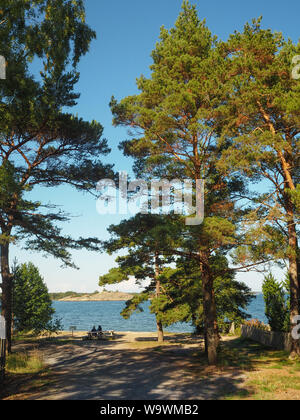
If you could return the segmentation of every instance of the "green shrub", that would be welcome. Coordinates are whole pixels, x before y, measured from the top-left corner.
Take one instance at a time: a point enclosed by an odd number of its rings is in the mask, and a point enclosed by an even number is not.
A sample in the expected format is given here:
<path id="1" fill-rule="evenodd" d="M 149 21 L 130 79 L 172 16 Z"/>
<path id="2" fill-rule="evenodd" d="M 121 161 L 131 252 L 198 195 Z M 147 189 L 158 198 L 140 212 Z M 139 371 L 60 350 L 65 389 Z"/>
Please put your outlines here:
<path id="1" fill-rule="evenodd" d="M 263 292 L 265 304 L 265 314 L 267 318 L 272 331 L 282 332 L 286 332 L 288 327 L 287 322 L 289 315 L 289 311 L 288 302 L 286 296 L 286 292 L 284 283 L 280 283 L 274 278 L 272 274 L 265 277 L 263 285 Z"/>
<path id="2" fill-rule="evenodd" d="M 21 332 L 33 331 L 37 334 L 45 330 L 52 332 L 61 328 L 59 320 L 53 320 L 53 316 L 55 312 L 48 291 L 47 287 L 42 278 L 37 267 L 36 267 L 31 263 L 14 266 L 13 273 L 14 284 L 13 297 L 13 302 L 14 324 L 16 331 L 23 331 Z"/>

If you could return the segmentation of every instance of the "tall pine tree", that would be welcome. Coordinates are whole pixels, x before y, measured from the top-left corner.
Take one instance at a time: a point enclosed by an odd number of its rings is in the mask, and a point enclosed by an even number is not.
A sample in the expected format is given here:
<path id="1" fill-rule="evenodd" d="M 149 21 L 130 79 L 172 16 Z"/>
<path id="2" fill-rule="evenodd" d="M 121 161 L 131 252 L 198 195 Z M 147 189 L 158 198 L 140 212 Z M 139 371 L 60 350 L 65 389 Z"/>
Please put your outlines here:
<path id="1" fill-rule="evenodd" d="M 217 171 L 216 165 L 221 156 L 223 145 L 219 147 L 216 140 L 219 130 L 216 111 L 223 94 L 223 87 L 215 74 L 215 61 L 223 59 L 216 48 L 216 40 L 203 22 L 198 19 L 196 8 L 184 0 L 181 12 L 173 28 L 169 31 L 163 27 L 160 34 L 160 40 L 152 54 L 151 76 L 148 80 L 143 76 L 136 82 L 141 94 L 127 97 L 119 102 L 113 97 L 110 105 L 114 116 L 114 125 L 129 126 L 132 132 L 136 131 L 136 137 L 120 144 L 125 154 L 135 158 L 135 172 L 146 179 L 167 178 L 191 179 L 196 187 L 197 180 L 204 179 L 206 184 L 205 193 L 205 218 L 202 226 L 181 227 L 190 243 L 185 249 L 190 249 L 190 255 L 198 261 L 202 281 L 205 327 L 209 364 L 215 364 L 217 360 L 217 349 L 219 342 L 217 323 L 217 317 L 212 274 L 210 268 L 211 257 L 220 249 L 228 250 L 236 244 L 236 223 L 238 219 L 235 209 L 234 196 L 243 190 L 243 184 L 238 176 L 229 177 Z M 178 254 L 183 251 L 175 250 Z"/>
<path id="2" fill-rule="evenodd" d="M 2 0 L 0 7 L 0 52 L 7 60 L 6 79 L 0 82 L 0 230 L 2 293 L 2 312 L 6 319 L 8 344 L 11 349 L 11 326 L 12 278 L 9 267 L 9 249 L 12 242 L 22 239 L 26 247 L 51 254 L 62 259 L 65 264 L 71 264 L 69 249 L 79 249 L 83 247 L 90 249 L 97 249 L 98 240 L 94 238 L 75 239 L 62 234 L 57 222 L 68 220 L 68 216 L 54 208 L 50 209 L 40 203 L 26 200 L 26 193 L 38 185 L 53 187 L 65 184 L 70 185 L 81 191 L 92 191 L 98 179 L 113 175 L 111 165 L 103 165 L 99 156 L 109 152 L 106 140 L 102 139 L 102 126 L 96 121 L 88 122 L 63 111 L 64 107 L 73 107 L 80 96 L 73 90 L 79 78 L 77 66 L 81 57 L 88 51 L 95 34 L 85 22 L 85 13 L 83 1 L 51 0 L 20 0 L 13 2 L 9 0 Z M 30 65 L 33 60 L 40 66 L 40 74 L 38 78 L 32 74 Z"/>
<path id="3" fill-rule="evenodd" d="M 300 53 L 300 44 L 294 45 L 291 40 L 285 41 L 282 34 L 261 28 L 261 19 L 253 20 L 252 25 L 246 24 L 243 32 L 235 32 L 226 43 L 220 43 L 219 48 L 223 61 L 219 71 L 219 81 L 225 86 L 222 104 L 218 108 L 221 139 L 227 146 L 217 167 L 241 172 L 255 183 L 262 181 L 263 193 L 257 193 L 252 198 L 255 205 L 248 218 L 251 229 L 248 233 L 248 243 L 256 243 L 261 254 L 269 255 L 276 261 L 288 261 L 289 269 L 291 305 L 290 310 L 290 318 L 291 330 L 295 325 L 295 317 L 299 316 L 300 280 L 299 269 L 300 265 L 299 242 L 299 232 L 298 228 L 300 204 L 299 184 L 300 168 L 300 82 L 292 77 L 293 57 Z M 294 340 L 292 352 L 300 354 L 299 342 Z"/>

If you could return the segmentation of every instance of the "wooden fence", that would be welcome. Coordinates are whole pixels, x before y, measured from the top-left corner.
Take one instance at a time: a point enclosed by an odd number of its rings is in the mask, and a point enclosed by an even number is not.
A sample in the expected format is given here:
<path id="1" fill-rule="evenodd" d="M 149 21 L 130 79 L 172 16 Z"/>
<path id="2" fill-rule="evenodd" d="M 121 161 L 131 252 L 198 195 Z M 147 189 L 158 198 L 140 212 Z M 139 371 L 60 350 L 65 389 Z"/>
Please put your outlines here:
<path id="1" fill-rule="evenodd" d="M 292 343 L 292 339 L 290 334 L 277 332 L 265 331 L 251 326 L 243 325 L 241 328 L 241 333 L 242 337 L 247 338 L 260 343 L 264 345 L 275 349 L 284 350 L 288 352 L 291 350 Z"/>

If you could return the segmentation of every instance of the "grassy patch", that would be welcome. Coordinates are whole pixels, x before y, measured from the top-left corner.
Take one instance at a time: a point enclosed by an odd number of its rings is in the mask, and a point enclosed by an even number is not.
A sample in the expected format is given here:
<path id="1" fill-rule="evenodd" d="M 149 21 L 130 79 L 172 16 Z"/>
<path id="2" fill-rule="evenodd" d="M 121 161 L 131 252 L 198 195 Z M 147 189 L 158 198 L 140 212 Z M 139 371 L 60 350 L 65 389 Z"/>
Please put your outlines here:
<path id="1" fill-rule="evenodd" d="M 300 399 L 300 362 L 289 360 L 289 356 L 287 352 L 273 350 L 247 340 L 240 339 L 224 344 L 220 352 L 220 365 L 230 367 L 236 367 L 247 372 L 247 379 L 243 387 L 243 389 L 225 397 L 225 399 L 230 400 L 291 400 Z"/>
<path id="2" fill-rule="evenodd" d="M 263 400 L 300 400 L 300 376 L 281 368 L 273 371 L 261 370 L 250 375 L 246 385 L 249 391 L 247 396 L 243 397 L 238 395 L 230 399 L 240 399 Z"/>
<path id="3" fill-rule="evenodd" d="M 7 357 L 6 372 L 14 374 L 20 374 L 35 373 L 39 372 L 44 369 L 44 365 L 42 356 L 38 351 L 34 351 L 30 354 L 25 352 L 21 353 L 15 353 L 11 354 Z"/>
<path id="4" fill-rule="evenodd" d="M 204 378 L 211 374 L 239 372 L 246 376 L 246 382 L 240 383 L 240 387 L 232 394 L 225 395 L 222 399 L 230 400 L 300 400 L 300 361 L 295 361 L 289 360 L 289 354 L 283 351 L 274 350 L 249 340 L 241 338 L 222 342 L 219 352 L 217 368 L 208 369 L 205 355 L 203 351 L 195 351 L 192 355 L 192 365 L 190 368 L 190 373 Z"/>
<path id="5" fill-rule="evenodd" d="M 44 387 L 48 386 L 52 381 L 50 369 L 45 366 L 42 355 L 37 349 L 30 352 L 19 352 L 13 353 L 7 356 L 6 371 L 6 375 L 3 387 L 0 390 L 0 398 L 8 400 L 20 400 L 30 398 L 31 395 L 37 393 Z"/>
<path id="6" fill-rule="evenodd" d="M 219 353 L 219 362 L 220 366 L 229 367 L 234 367 L 246 370 L 252 370 L 260 368 L 260 367 L 267 368 L 276 363 L 285 363 L 288 359 L 288 355 L 286 352 L 273 350 L 250 340 L 239 338 L 238 339 L 229 341 L 222 344 Z"/>

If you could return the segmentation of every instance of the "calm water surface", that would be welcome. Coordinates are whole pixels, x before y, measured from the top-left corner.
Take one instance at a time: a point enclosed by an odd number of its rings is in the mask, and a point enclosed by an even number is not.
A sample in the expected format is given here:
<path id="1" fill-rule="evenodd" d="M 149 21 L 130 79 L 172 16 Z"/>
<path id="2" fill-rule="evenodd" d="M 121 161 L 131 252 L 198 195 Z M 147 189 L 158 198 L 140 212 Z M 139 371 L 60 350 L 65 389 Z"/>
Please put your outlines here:
<path id="1" fill-rule="evenodd" d="M 149 312 L 149 302 L 143 305 L 144 312 L 133 314 L 129 320 L 125 320 L 120 314 L 125 305 L 125 302 L 60 302 L 56 301 L 52 303 L 56 311 L 56 317 L 62 319 L 63 329 L 68 331 L 71 326 L 76 326 L 78 331 L 86 331 L 91 329 L 93 325 L 97 326 L 100 324 L 104 330 L 126 331 L 139 332 L 156 332 L 156 327 L 155 316 Z M 251 316 L 251 318 L 256 318 L 266 323 L 268 322 L 264 314 L 264 303 L 262 294 L 258 294 L 250 305 L 247 311 Z M 184 323 L 179 323 L 165 329 L 166 331 L 173 332 L 192 332 L 193 328 L 190 324 Z"/>

